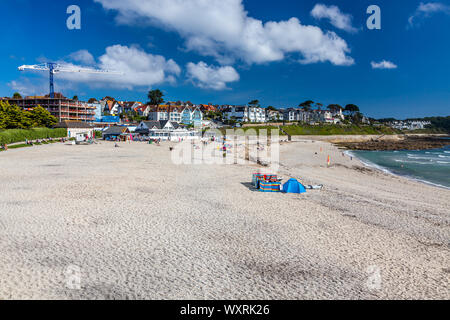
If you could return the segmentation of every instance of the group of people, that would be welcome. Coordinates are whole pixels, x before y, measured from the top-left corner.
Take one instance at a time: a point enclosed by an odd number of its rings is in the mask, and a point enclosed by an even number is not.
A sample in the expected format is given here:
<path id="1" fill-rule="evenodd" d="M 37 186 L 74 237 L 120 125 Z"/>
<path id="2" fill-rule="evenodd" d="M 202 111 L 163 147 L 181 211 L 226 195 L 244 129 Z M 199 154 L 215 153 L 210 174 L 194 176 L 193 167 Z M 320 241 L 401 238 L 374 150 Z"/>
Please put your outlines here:
<path id="1" fill-rule="evenodd" d="M 36 139 L 36 141 L 34 142 L 31 140 L 26 139 L 25 143 L 28 145 L 33 146 L 35 144 L 40 144 L 49 142 L 53 142 L 54 140 L 53 138 L 49 138 L 47 139 Z M 67 141 L 67 138 L 61 138 L 60 141 L 61 142 L 63 143 Z"/>
<path id="2" fill-rule="evenodd" d="M 26 139 L 24 143 L 28 146 L 38 145 L 44 143 L 53 142 L 54 140 L 53 138 L 50 138 L 46 139 L 37 139 L 34 141 Z M 0 150 L 5 151 L 9 150 L 8 149 L 8 145 L 7 144 L 4 144 L 0 145 Z M 63 143 L 69 140 L 66 138 L 61 138 L 59 141 L 62 143 Z"/>

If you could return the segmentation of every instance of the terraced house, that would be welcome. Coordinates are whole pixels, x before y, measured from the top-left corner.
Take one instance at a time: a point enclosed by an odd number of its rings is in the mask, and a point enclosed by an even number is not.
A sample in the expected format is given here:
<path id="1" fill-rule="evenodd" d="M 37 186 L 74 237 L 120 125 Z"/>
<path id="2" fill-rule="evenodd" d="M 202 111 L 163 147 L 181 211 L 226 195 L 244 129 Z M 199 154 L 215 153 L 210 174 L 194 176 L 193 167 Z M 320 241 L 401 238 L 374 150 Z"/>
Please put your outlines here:
<path id="1" fill-rule="evenodd" d="M 149 109 L 148 115 L 148 119 L 152 121 L 157 121 L 168 120 L 173 121 L 179 123 L 181 122 L 181 113 L 183 108 L 179 106 L 161 105 L 159 106 L 150 106 Z"/>
<path id="2" fill-rule="evenodd" d="M 197 133 L 196 131 L 188 131 L 185 127 L 180 125 L 176 122 L 171 121 L 167 120 L 161 120 L 159 121 L 142 121 L 138 126 L 135 131 L 138 134 L 150 137 L 151 138 L 165 140 L 172 140 L 176 141 L 180 139 L 188 139 L 196 137 Z"/>
<path id="3" fill-rule="evenodd" d="M 296 108 L 289 108 L 281 110 L 283 117 L 284 121 L 292 122 L 315 123 L 337 123 L 341 122 L 344 118 L 342 114 L 342 111 L 338 111 L 334 113 L 326 110 L 316 110 L 306 111 L 302 109 Z"/>
<path id="4" fill-rule="evenodd" d="M 181 123 L 188 125 L 202 126 L 203 117 L 203 114 L 199 107 L 185 107 L 181 114 Z"/>
<path id="5" fill-rule="evenodd" d="M 151 106 L 148 115 L 149 121 L 162 121 L 166 120 L 178 123 L 189 125 L 201 125 L 203 120 L 203 113 L 200 108 L 195 106 L 191 106 L 165 105 L 159 106 Z"/>
<path id="6" fill-rule="evenodd" d="M 229 106 L 223 110 L 223 116 L 225 120 L 234 120 L 238 122 L 243 122 L 262 123 L 266 122 L 266 109 L 259 107 L 237 106 Z"/>
<path id="7" fill-rule="evenodd" d="M 104 99 L 100 101 L 100 103 L 102 106 L 103 110 L 103 114 L 107 114 L 115 116 L 123 113 L 123 107 L 118 101 L 112 100 L 108 100 Z"/>

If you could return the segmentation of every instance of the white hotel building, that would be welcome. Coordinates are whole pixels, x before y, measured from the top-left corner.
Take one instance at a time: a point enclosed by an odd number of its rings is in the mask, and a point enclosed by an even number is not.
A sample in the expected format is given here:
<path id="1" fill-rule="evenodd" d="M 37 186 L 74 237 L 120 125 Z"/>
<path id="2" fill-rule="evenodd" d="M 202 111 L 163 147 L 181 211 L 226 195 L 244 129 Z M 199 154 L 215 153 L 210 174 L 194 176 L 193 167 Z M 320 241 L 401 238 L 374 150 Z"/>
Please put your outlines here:
<path id="1" fill-rule="evenodd" d="M 262 123 L 266 122 L 266 109 L 258 107 L 238 106 L 229 106 L 224 109 L 223 114 L 223 118 L 226 120 L 230 120 L 234 119 L 238 122 Z"/>

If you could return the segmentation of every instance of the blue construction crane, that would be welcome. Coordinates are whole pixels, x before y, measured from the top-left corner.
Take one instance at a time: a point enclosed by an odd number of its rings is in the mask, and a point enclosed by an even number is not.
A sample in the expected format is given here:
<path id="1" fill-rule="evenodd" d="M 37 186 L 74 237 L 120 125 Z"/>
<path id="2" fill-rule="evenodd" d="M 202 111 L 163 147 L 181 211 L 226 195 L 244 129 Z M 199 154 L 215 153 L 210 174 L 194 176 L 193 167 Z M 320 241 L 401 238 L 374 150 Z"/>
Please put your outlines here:
<path id="1" fill-rule="evenodd" d="M 94 69 L 69 65 L 60 64 L 58 63 L 48 62 L 43 64 L 35 65 L 25 65 L 18 67 L 19 71 L 31 70 L 40 71 L 49 71 L 49 80 L 50 98 L 55 98 L 54 89 L 54 75 L 59 72 L 76 73 L 101 74 L 112 74 L 121 75 L 124 73 L 114 71 L 106 70 Z"/>

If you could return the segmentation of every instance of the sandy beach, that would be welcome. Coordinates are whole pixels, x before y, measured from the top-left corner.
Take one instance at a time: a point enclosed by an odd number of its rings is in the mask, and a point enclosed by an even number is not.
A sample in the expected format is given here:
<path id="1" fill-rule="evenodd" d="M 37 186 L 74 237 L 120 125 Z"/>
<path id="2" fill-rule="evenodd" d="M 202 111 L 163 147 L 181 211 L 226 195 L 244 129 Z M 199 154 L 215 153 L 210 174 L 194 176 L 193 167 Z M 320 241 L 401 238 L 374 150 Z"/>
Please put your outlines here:
<path id="1" fill-rule="evenodd" d="M 5 299 L 449 299 L 450 261 L 450 191 L 367 168 L 355 158 L 351 159 L 328 142 L 296 138 L 294 142 L 281 145 L 280 176 L 285 180 L 293 176 L 306 184 L 324 184 L 324 191 L 310 191 L 304 195 L 258 192 L 249 187 L 252 173 L 259 169 L 257 165 L 174 165 L 168 145 L 157 146 L 140 143 L 121 143 L 119 149 L 106 142 L 88 146 L 76 146 L 57 144 L 0 152 L 0 300 Z M 74 288 L 67 284 L 67 269 L 78 267 L 82 288 Z M 333 162 L 327 169 L 328 154 Z"/>

